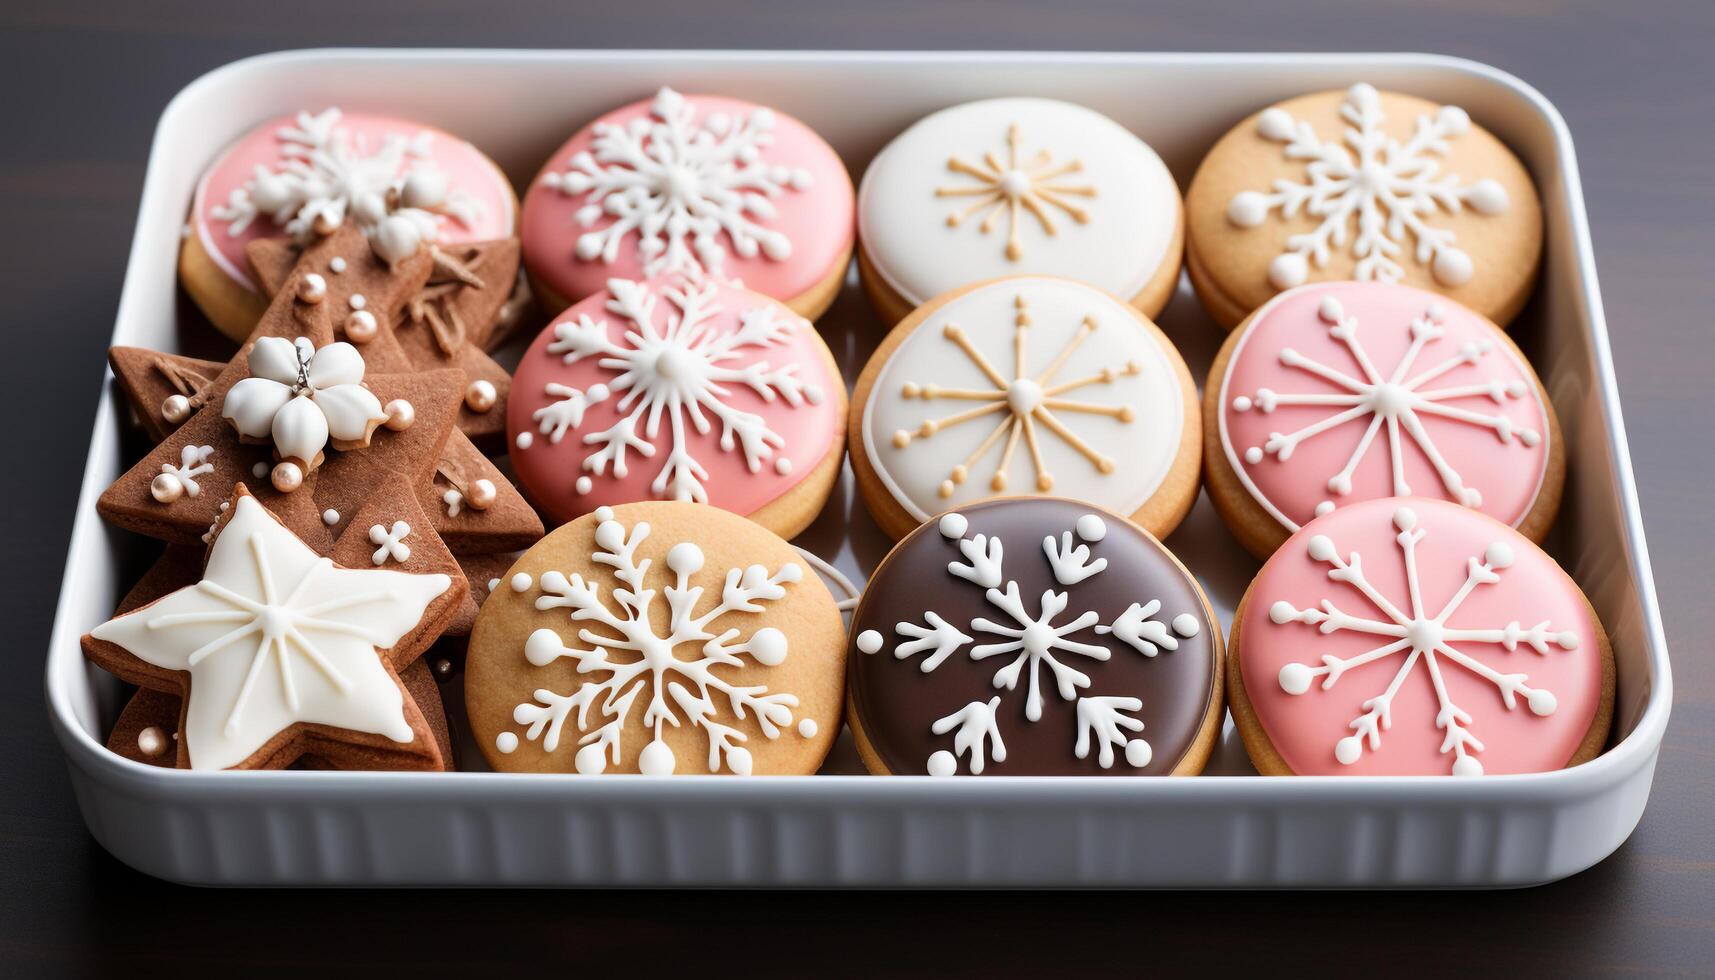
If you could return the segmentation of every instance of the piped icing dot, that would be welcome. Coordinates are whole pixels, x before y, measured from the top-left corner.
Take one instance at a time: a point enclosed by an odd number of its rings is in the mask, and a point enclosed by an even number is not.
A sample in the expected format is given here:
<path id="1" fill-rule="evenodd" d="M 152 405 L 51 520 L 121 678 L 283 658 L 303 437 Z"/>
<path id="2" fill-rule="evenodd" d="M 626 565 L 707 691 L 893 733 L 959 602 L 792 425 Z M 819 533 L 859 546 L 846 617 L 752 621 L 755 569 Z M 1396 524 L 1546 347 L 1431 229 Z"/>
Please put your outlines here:
<path id="1" fill-rule="evenodd" d="M 1451 502 L 1419 497 L 1408 504 L 1385 498 L 1346 505 L 1317 521 L 1315 534 L 1298 533 L 1268 560 L 1252 583 L 1236 633 L 1243 690 L 1267 739 L 1291 771 L 1304 774 L 1426 775 L 1536 772 L 1562 768 L 1584 742 L 1602 704 L 1603 655 L 1594 639 L 1601 630 L 1577 586 L 1550 557 L 1510 528 Z"/>
<path id="2" fill-rule="evenodd" d="M 1355 500 L 1416 494 L 1458 501 L 1515 526 L 1529 516 L 1550 470 L 1549 419 L 1533 372 L 1495 325 L 1456 303 L 1412 287 L 1387 283 L 1315 284 L 1278 296 L 1255 314 L 1232 350 L 1221 385 L 1219 432 L 1224 452 L 1244 491 L 1287 531 Z"/>
<path id="3" fill-rule="evenodd" d="M 520 572 L 514 574 L 510 580 L 510 586 L 512 590 L 517 593 L 521 593 L 526 591 L 531 587 L 533 580 L 529 573 Z"/>

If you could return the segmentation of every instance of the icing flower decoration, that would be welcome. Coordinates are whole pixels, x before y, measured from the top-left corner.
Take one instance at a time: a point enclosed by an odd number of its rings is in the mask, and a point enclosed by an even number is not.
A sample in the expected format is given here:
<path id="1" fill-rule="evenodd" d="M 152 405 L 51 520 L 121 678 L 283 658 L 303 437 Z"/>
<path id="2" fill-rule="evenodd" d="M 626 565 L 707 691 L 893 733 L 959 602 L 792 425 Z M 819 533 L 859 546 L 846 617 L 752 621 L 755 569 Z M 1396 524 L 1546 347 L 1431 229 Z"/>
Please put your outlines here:
<path id="1" fill-rule="evenodd" d="M 365 446 L 377 425 L 390 422 L 397 412 L 384 410 L 378 398 L 363 385 L 364 361 L 354 346 L 340 341 L 316 349 L 307 338 L 263 337 L 256 342 L 249 355 L 250 376 L 237 382 L 225 396 L 222 413 L 245 440 L 271 441 L 281 463 L 274 468 L 273 483 L 282 492 L 294 491 L 305 475 L 319 463 L 330 440 L 339 449 Z"/>

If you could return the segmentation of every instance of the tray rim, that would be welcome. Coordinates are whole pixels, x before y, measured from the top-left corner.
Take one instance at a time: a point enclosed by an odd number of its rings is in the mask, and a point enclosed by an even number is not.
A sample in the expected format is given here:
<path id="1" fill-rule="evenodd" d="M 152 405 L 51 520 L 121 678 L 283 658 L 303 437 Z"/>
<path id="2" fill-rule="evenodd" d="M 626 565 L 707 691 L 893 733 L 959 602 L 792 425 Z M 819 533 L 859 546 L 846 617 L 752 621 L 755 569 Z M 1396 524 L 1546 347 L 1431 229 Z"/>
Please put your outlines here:
<path id="1" fill-rule="evenodd" d="M 1433 806 L 1496 802 L 1528 790 L 1538 802 L 1586 798 L 1631 778 L 1657 755 L 1672 705 L 1672 676 L 1617 387 L 1575 148 L 1562 114 L 1537 90 L 1512 74 L 1475 60 L 1419 52 L 1104 52 L 794 50 L 410 48 L 321 47 L 270 52 L 228 62 L 192 80 L 169 101 L 154 129 L 114 329 L 132 315 L 146 217 L 157 185 L 158 152 L 185 103 L 235 74 L 286 64 L 312 65 L 319 61 L 564 61 L 619 64 L 674 59 L 682 62 L 800 64 L 1006 63 L 1040 65 L 1188 64 L 1215 61 L 1247 65 L 1409 65 L 1467 76 L 1511 91 L 1539 114 L 1554 138 L 1577 278 L 1576 300 L 1587 320 L 1608 454 L 1614 470 L 1627 572 L 1636 588 L 1652 688 L 1633 731 L 1595 759 L 1567 769 L 1457 781 L 1440 776 L 1171 776 L 1148 779 L 1013 776 L 951 781 L 927 776 L 812 775 L 735 780 L 717 776 L 623 777 L 582 781 L 574 774 L 552 774 L 268 771 L 240 773 L 163 769 L 113 755 L 76 722 L 69 692 L 54 668 L 55 651 L 76 646 L 80 631 L 67 621 L 68 596 L 77 585 L 69 555 L 91 536 L 107 533 L 92 504 L 101 491 L 98 457 L 116 439 L 111 373 L 105 368 L 44 666 L 51 727 L 69 763 L 119 788 L 143 795 L 191 793 L 255 802 L 256 796 L 350 800 L 363 791 L 430 798 L 456 792 L 461 802 L 482 801 L 485 793 L 514 798 L 563 794 L 574 783 L 584 801 L 837 806 L 860 794 L 863 803 L 934 802 L 961 806 L 1078 801 L 1170 804 L 1177 800 L 1271 803 L 1337 802 L 1370 803 L 1402 790 Z M 1044 794 L 1038 782 L 1052 783 L 1058 791 Z"/>

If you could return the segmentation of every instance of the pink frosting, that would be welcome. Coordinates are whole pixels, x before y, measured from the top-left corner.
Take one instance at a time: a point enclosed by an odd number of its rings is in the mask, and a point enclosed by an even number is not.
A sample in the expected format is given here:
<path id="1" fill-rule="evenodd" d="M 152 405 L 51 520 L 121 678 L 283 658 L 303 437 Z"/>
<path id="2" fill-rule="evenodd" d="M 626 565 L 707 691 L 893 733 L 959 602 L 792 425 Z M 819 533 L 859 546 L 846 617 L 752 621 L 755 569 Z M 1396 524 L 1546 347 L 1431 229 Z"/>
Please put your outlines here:
<path id="1" fill-rule="evenodd" d="M 468 142 L 430 126 L 393 117 L 356 113 L 343 113 L 336 128 L 344 130 L 355 147 L 374 149 L 391 133 L 412 139 L 429 132 L 428 156 L 447 177 L 449 188 L 471 196 L 481 207 L 471 227 L 449 217 L 440 224 L 442 240 L 455 243 L 503 238 L 514 233 L 515 209 L 510 182 L 494 163 Z M 214 217 L 212 211 L 227 203 L 230 194 L 252 178 L 258 167 L 272 171 L 283 162 L 280 129 L 297 126 L 296 118 L 288 116 L 265 122 L 231 145 L 205 173 L 196 188 L 191 217 L 192 227 L 208 253 L 227 274 L 247 289 L 254 288 L 245 256 L 245 246 L 254 239 L 285 236 L 268 214 L 259 214 L 240 235 L 229 234 L 229 222 Z M 408 156 L 404 170 L 416 159 Z"/>
<path id="2" fill-rule="evenodd" d="M 1381 379 L 1392 380 L 1411 343 L 1412 324 L 1435 309 L 1442 337 L 1426 342 L 1400 380 L 1409 381 L 1456 357 L 1470 344 L 1488 346 L 1487 353 L 1424 382 L 1416 391 L 1426 394 L 1497 381 L 1503 389 L 1499 402 L 1488 393 L 1467 394 L 1436 402 L 1458 412 L 1502 418 L 1519 433 L 1503 440 L 1495 428 L 1418 410 L 1423 430 L 1465 487 L 1479 493 L 1481 511 L 1515 526 L 1524 519 L 1537 497 L 1549 460 L 1549 429 L 1533 376 L 1495 326 L 1477 314 L 1434 293 L 1398 284 L 1344 282 L 1309 285 L 1281 294 L 1256 314 L 1234 351 L 1222 390 L 1220 423 L 1224 452 L 1255 498 L 1290 530 L 1312 519 L 1325 500 L 1342 507 L 1356 501 L 1395 495 L 1388 425 L 1382 423 L 1351 476 L 1350 492 L 1338 494 L 1327 485 L 1347 464 L 1375 416 L 1368 411 L 1298 443 L 1284 462 L 1268 451 L 1253 463 L 1246 452 L 1264 448 L 1273 433 L 1291 434 L 1345 410 L 1344 406 L 1282 404 L 1265 412 L 1258 391 L 1265 388 L 1281 396 L 1345 394 L 1350 389 L 1307 370 L 1281 363 L 1286 348 L 1360 382 L 1367 379 L 1352 350 L 1334 336 L 1321 307 L 1330 296 L 1357 325 L 1356 336 Z M 1429 457 L 1401 425 L 1401 461 L 1410 493 L 1455 499 Z M 1245 412 L 1234 407 L 1240 397 L 1252 402 Z"/>
<path id="3" fill-rule="evenodd" d="M 809 173 L 808 186 L 786 189 L 768 199 L 777 213 L 771 218 L 750 217 L 759 225 L 784 234 L 790 242 L 790 255 L 777 261 L 760 252 L 748 259 L 737 255 L 726 232 L 718 237 L 725 252 L 724 275 L 753 290 L 783 300 L 791 300 L 820 282 L 853 244 L 855 221 L 854 191 L 839 156 L 816 133 L 789 115 L 773 111 L 772 142 L 761 150 L 760 163 Z M 599 290 L 609 278 L 636 279 L 644 275 L 635 231 L 626 234 L 612 263 L 577 257 L 577 242 L 583 234 L 609 226 L 616 219 L 605 213 L 586 228 L 575 217 L 592 192 L 572 196 L 542 180 L 545 175 L 565 173 L 576 154 L 591 151 L 596 124 L 626 125 L 649 116 L 654 96 L 606 114 L 583 129 L 552 154 L 524 196 L 521 238 L 526 266 L 533 277 L 573 303 Z M 685 100 L 695 110 L 694 127 L 716 113 L 736 122 L 761 108 L 742 100 L 706 95 L 686 95 Z"/>
<path id="4" fill-rule="evenodd" d="M 1413 616 L 1396 516 L 1402 506 L 1410 509 L 1423 536 L 1414 546 L 1422 601 L 1427 617 L 1436 617 L 1466 581 L 1469 559 L 1498 566 L 1498 582 L 1478 585 L 1443 622 L 1446 629 L 1503 629 L 1515 622 L 1522 631 L 1546 623 L 1547 650 L 1541 654 L 1521 639 L 1510 653 L 1501 643 L 1449 638 L 1446 644 L 1502 674 L 1525 674 L 1527 687 L 1552 693 L 1551 712 L 1539 715 L 1522 692 L 1509 711 L 1497 687 L 1441 654 L 1435 658 L 1451 701 L 1472 718 L 1466 727 L 1484 746 L 1472 754 L 1489 774 L 1548 771 L 1564 767 L 1586 734 L 1600 705 L 1602 668 L 1598 629 L 1578 587 L 1551 557 L 1514 530 L 1480 514 L 1441 500 L 1411 498 L 1371 500 L 1341 508 L 1301 529 L 1268 560 L 1251 586 L 1240 630 L 1240 667 L 1247 693 L 1266 734 L 1291 769 L 1298 774 L 1409 775 L 1449 774 L 1457 754 L 1441 752 L 1444 732 L 1436 726 L 1438 702 L 1425 658 L 1417 659 L 1391 704 L 1391 726 L 1381 729 L 1381 746 L 1347 765 L 1336 759 L 1336 746 L 1366 709 L 1365 701 L 1383 693 L 1405 662 L 1409 648 L 1348 669 L 1329 690 L 1318 675 L 1300 695 L 1283 690 L 1282 668 L 1292 663 L 1321 667 L 1325 655 L 1345 659 L 1393 642 L 1393 638 L 1292 620 L 1280 622 L 1276 603 L 1320 612 L 1325 599 L 1347 616 L 1392 621 L 1352 583 L 1329 580 L 1332 564 L 1312 558 L 1313 540 L 1326 536 L 1343 562 L 1357 551 L 1365 579 L 1408 618 Z"/>
<path id="5" fill-rule="evenodd" d="M 620 407 L 630 389 L 616 391 L 589 406 L 580 423 L 567 429 L 557 443 L 544 434 L 534 413 L 561 399 L 547 392 L 547 384 L 559 384 L 587 393 L 596 385 L 612 386 L 625 369 L 601 365 L 605 355 L 584 356 L 571 365 L 546 349 L 556 339 L 555 326 L 585 317 L 604 323 L 611 343 L 629 350 L 626 334 L 637 329 L 629 319 L 606 308 L 611 296 L 604 290 L 567 309 L 537 337 L 519 363 L 506 409 L 512 464 L 527 495 L 556 523 L 564 523 L 603 506 L 660 498 L 651 488 L 673 446 L 671 417 L 663 410 L 656 436 L 649 438 L 647 414 L 637 421 L 637 434 L 655 446 L 653 457 L 629 450 L 625 477 L 616 476 L 611 466 L 599 477 L 583 467 L 594 449 L 583 438 L 612 428 L 642 403 L 643 395 Z M 813 326 L 773 299 L 730 285 L 711 283 L 718 311 L 704 323 L 709 340 L 726 336 L 739 328 L 740 316 L 763 306 L 774 307 L 776 320 L 792 327 L 776 344 L 742 346 L 721 367 L 741 370 L 751 365 L 795 366 L 795 377 L 818 392 L 793 406 L 779 394 L 768 400 L 743 382 L 721 381 L 723 405 L 762 417 L 784 443 L 752 473 L 741 448 L 721 449 L 722 422 L 707 408 L 708 433 L 696 432 L 690 412 L 684 415 L 685 449 L 708 471 L 704 484 L 710 504 L 743 515 L 751 514 L 797 485 L 831 451 L 845 423 L 838 394 L 844 386 Z M 679 312 L 658 281 L 649 284 L 656 296 L 653 320 L 658 334 Z M 588 492 L 578 492 L 579 477 L 589 477 Z"/>

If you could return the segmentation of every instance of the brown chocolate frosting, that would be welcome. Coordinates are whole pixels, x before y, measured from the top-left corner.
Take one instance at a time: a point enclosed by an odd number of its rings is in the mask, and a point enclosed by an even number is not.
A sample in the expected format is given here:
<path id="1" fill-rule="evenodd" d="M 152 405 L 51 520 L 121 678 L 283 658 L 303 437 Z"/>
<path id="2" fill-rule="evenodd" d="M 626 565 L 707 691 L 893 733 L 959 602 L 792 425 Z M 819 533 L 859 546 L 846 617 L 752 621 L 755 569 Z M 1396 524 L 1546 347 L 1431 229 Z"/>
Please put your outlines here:
<path id="1" fill-rule="evenodd" d="M 937 735 L 931 726 L 971 704 L 1001 697 L 995 719 L 1006 756 L 999 762 L 985 743 L 983 775 L 1129 775 L 1170 773 L 1194 742 L 1214 694 L 1216 631 L 1195 583 L 1164 547 L 1124 519 L 1080 502 L 1049 498 L 1014 498 L 975 504 L 953 512 L 964 519 L 963 540 L 985 534 L 1002 542 L 1000 592 L 1015 581 L 1025 614 L 1040 618 L 1044 591 L 1067 594 L 1068 603 L 1048 624 L 1059 629 L 1091 611 L 1097 617 L 1061 639 L 1108 650 L 1105 662 L 1073 651 L 1050 649 L 1054 659 L 1090 678 L 1071 701 L 1061 697 L 1054 673 L 1045 662 L 1036 666 L 1041 718 L 1027 719 L 1032 664 L 1027 656 L 1012 690 L 997 686 L 994 678 L 1023 652 L 999 652 L 976 661 L 970 654 L 981 646 L 1016 642 L 1016 638 L 973 624 L 980 619 L 1016 632 L 1023 624 L 987 598 L 987 589 L 949 571 L 949 563 L 970 564 L 960 552 L 959 520 L 933 519 L 900 542 L 871 578 L 853 621 L 847 662 L 851 708 L 871 748 L 892 774 L 924 774 L 935 752 L 954 752 L 956 725 Z M 1130 764 L 1124 746 L 1114 746 L 1111 768 L 1098 764 L 1099 740 L 1092 738 L 1086 759 L 1074 754 L 1079 732 L 1077 697 L 1137 697 L 1142 707 L 1124 713 L 1145 723 L 1144 729 L 1124 736 L 1147 741 L 1151 758 L 1142 768 Z M 921 667 L 936 651 L 931 647 L 901 660 L 894 651 L 914 638 L 897 630 L 900 623 L 929 627 L 931 611 L 972 640 L 958 645 L 927 674 Z M 1121 621 L 1134 604 L 1147 607 L 1155 599 L 1161 606 L 1145 619 L 1161 625 L 1178 647 L 1149 657 L 1121 637 L 1129 631 Z M 1073 549 L 1087 545 L 1089 565 L 1105 558 L 1106 569 L 1072 584 L 1061 584 L 1045 551 L 1045 537 L 1059 545 L 1068 531 Z M 1079 535 L 1079 520 L 1087 515 L 1098 517 L 1105 529 L 1096 541 Z M 970 752 L 957 751 L 957 773 L 970 772 Z M 1190 637 L 1173 625 L 1185 627 L 1187 614 L 1196 626 Z"/>

